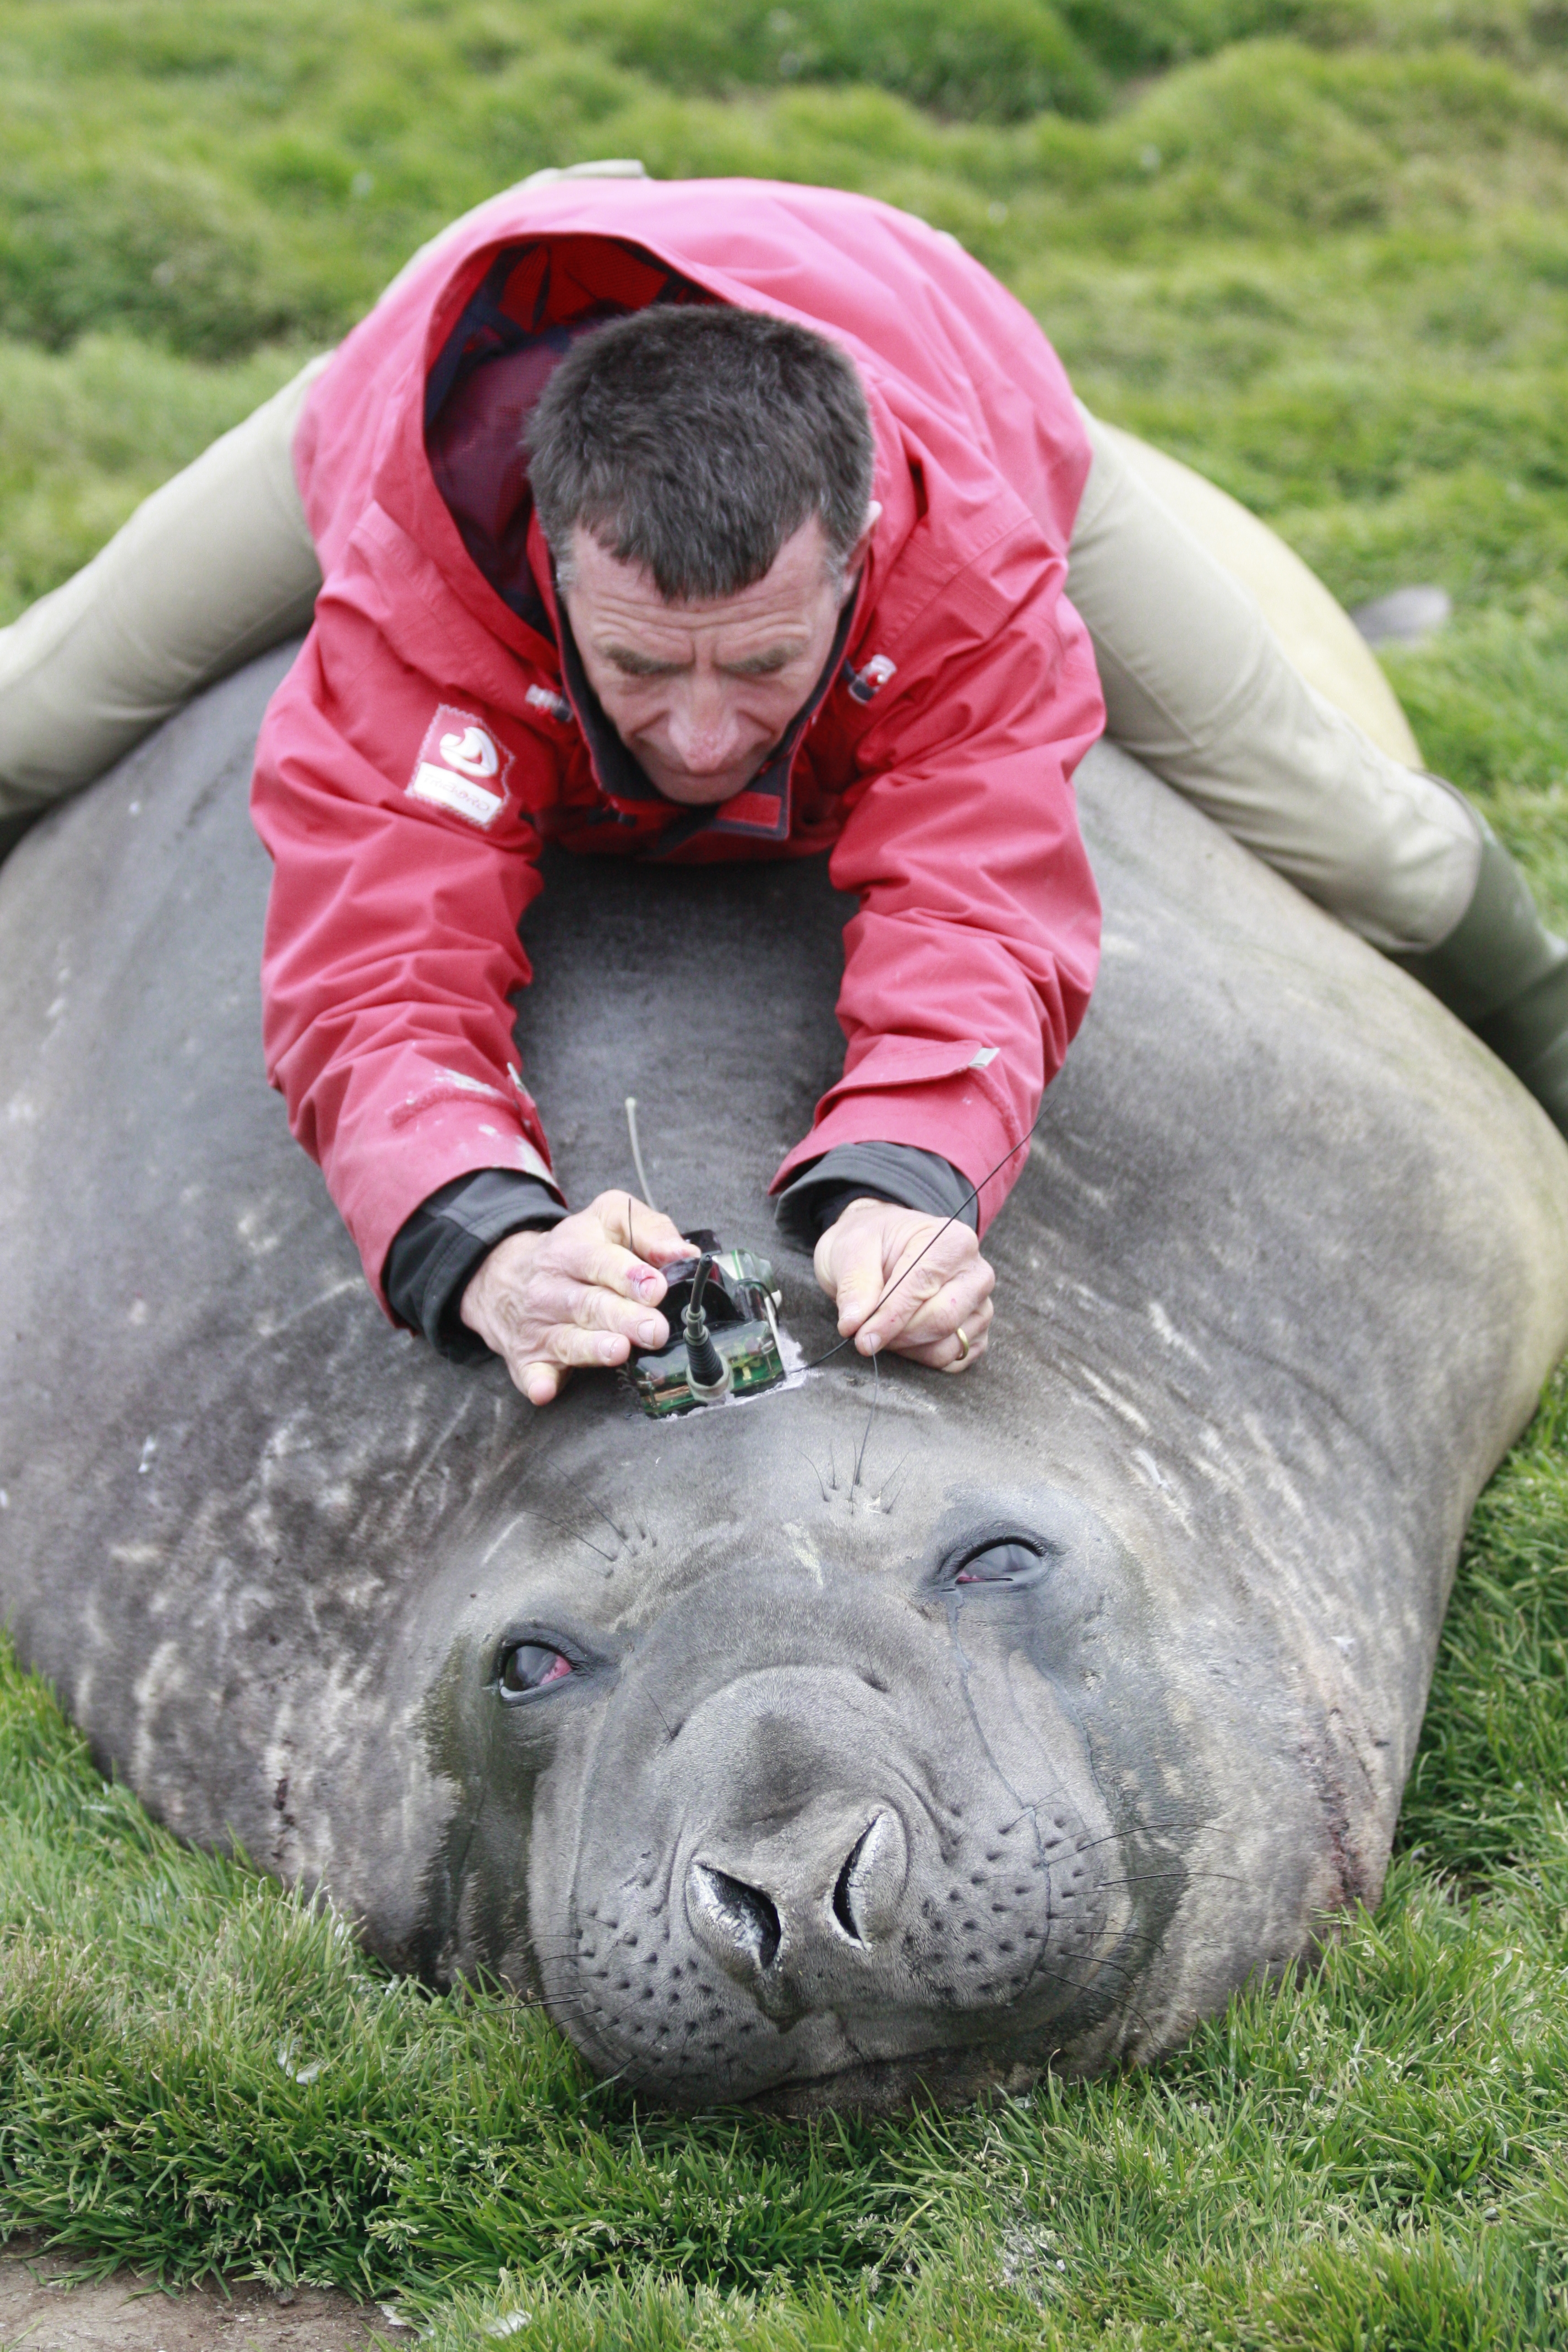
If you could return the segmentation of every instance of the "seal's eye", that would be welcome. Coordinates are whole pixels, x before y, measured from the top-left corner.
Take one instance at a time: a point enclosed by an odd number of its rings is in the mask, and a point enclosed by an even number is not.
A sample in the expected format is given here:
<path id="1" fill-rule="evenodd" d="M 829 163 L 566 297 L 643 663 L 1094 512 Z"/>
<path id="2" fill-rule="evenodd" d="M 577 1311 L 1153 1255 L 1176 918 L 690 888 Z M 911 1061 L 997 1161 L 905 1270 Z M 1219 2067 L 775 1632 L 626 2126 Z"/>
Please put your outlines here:
<path id="1" fill-rule="evenodd" d="M 500 1693 L 504 1702 L 512 1703 L 531 1696 L 568 1678 L 574 1670 L 573 1663 L 564 1654 L 544 1643 L 525 1641 L 512 1644 L 501 1656 L 499 1678 Z"/>
<path id="2" fill-rule="evenodd" d="M 1019 1585 L 1035 1580 L 1042 1571 L 1044 1562 L 1041 1551 L 1021 1538 L 1010 1538 L 988 1543 L 962 1559 L 952 1578 L 954 1586 L 984 1585 Z"/>

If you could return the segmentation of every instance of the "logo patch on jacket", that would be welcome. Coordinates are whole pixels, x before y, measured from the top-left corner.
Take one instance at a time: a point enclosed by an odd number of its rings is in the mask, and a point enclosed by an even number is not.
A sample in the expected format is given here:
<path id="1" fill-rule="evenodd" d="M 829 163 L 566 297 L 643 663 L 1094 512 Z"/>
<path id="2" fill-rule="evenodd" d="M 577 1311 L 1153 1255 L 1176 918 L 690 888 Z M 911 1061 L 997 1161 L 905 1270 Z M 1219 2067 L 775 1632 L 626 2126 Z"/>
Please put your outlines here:
<path id="1" fill-rule="evenodd" d="M 886 655 L 878 655 L 871 657 L 860 671 L 856 671 L 847 660 L 845 673 L 851 697 L 862 704 L 869 702 L 877 693 L 896 673 L 897 667 Z"/>
<path id="2" fill-rule="evenodd" d="M 507 782 L 515 756 L 500 745 L 489 729 L 468 712 L 442 704 L 437 710 L 423 740 L 413 776 L 406 789 L 409 794 L 446 809 L 481 828 L 488 828 L 506 805 Z"/>

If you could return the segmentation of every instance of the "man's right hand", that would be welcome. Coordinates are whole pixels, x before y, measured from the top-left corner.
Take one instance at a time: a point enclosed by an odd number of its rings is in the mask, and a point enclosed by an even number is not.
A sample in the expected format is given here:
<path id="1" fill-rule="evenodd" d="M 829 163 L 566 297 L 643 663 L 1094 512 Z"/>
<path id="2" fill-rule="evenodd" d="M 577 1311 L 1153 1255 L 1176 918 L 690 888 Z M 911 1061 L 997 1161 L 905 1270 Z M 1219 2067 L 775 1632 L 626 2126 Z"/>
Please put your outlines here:
<path id="1" fill-rule="evenodd" d="M 615 1366 L 626 1362 L 633 1346 L 660 1348 L 668 1342 L 668 1324 L 656 1310 L 668 1287 L 659 1267 L 696 1254 L 668 1218 L 623 1192 L 603 1193 L 585 1209 L 546 1231 L 523 1231 L 506 1237 L 492 1249 L 464 1290 L 460 1319 L 504 1360 L 515 1386 L 537 1407 L 554 1400 L 573 1366 Z"/>

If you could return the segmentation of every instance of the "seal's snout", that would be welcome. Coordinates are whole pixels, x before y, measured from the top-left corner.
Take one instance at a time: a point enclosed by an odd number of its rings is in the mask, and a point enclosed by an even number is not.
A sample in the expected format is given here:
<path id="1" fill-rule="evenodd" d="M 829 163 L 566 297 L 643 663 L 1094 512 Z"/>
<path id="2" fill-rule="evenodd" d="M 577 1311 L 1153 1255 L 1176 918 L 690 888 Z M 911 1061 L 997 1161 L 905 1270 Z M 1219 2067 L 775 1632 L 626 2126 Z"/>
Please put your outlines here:
<path id="1" fill-rule="evenodd" d="M 692 1933 L 725 1973 L 747 1988 L 771 2015 L 799 2008 L 788 1987 L 796 1970 L 824 1952 L 848 1948 L 869 1958 L 875 1947 L 887 1941 L 895 1929 L 909 1869 L 908 1842 L 897 1811 L 886 1806 L 858 1832 L 845 1852 L 842 1827 L 806 1820 L 750 1858 L 747 1876 L 695 1857 L 687 1873 L 686 1912 Z"/>
<path id="2" fill-rule="evenodd" d="M 929 2067 L 987 2068 L 1057 2021 L 1098 2010 L 1124 1979 L 1123 1936 L 1132 1911 L 1117 1833 L 1090 1768 L 1081 1732 L 1026 1651 L 1033 1609 L 1049 1588 L 1033 1547 L 970 1542 L 958 1557 L 970 1580 L 951 1610 L 924 1575 L 916 1586 L 847 1575 L 818 1586 L 739 1571 L 726 1589 L 725 1651 L 716 1661 L 712 1587 L 625 1665 L 595 1746 L 567 1909 L 541 1976 L 547 2001 L 596 2066 L 686 2106 L 851 2080 L 878 2099 L 895 2080 L 908 2087 Z"/>

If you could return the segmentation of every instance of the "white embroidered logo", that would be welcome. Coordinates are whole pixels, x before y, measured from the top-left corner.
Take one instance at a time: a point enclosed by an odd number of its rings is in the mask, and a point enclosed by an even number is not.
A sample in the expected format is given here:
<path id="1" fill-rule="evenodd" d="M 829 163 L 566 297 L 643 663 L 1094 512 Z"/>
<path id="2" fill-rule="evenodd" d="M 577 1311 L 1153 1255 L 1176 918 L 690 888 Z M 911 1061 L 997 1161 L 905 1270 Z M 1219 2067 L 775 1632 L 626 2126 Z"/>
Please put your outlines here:
<path id="1" fill-rule="evenodd" d="M 446 705 L 439 706 L 426 733 L 407 791 L 410 794 L 444 808 L 481 828 L 488 828 L 506 805 L 507 782 L 514 755 L 499 744 L 489 730 L 470 714 Z"/>
<path id="2" fill-rule="evenodd" d="M 444 734 L 439 745 L 442 760 L 447 765 L 472 779 L 487 779 L 496 775 L 500 764 L 498 750 L 492 738 L 479 727 L 470 724 L 460 738 L 454 734 Z"/>

